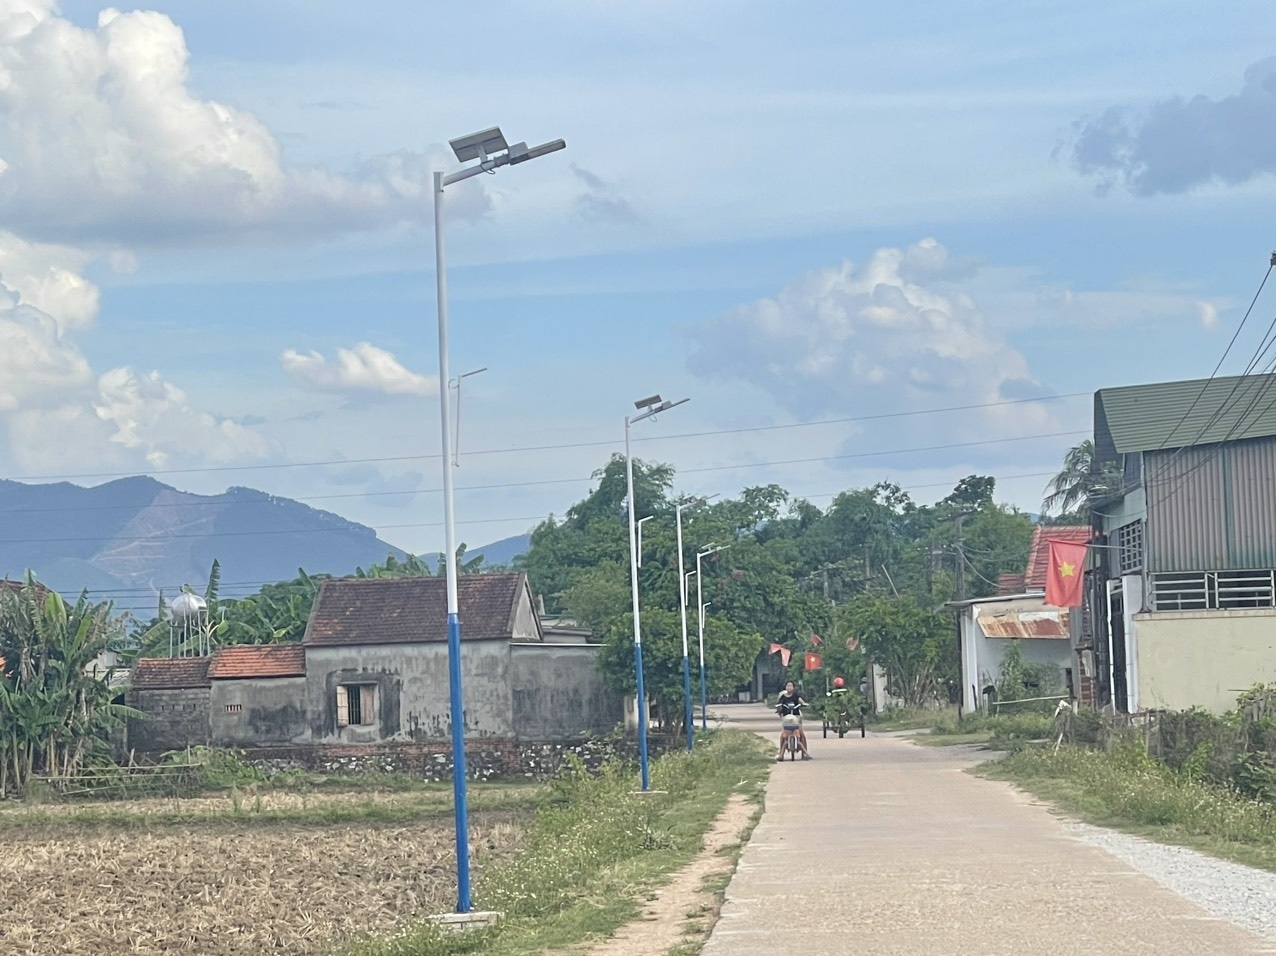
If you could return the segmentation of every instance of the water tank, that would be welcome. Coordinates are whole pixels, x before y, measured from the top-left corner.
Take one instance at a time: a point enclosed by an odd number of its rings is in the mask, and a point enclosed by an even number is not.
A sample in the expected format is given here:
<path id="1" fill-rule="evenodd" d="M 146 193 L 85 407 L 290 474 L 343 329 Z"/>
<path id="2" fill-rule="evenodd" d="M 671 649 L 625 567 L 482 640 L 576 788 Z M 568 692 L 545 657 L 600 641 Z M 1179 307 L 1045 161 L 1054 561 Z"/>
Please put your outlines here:
<path id="1" fill-rule="evenodd" d="M 206 610 L 207 606 L 205 600 L 192 593 L 184 592 L 173 601 L 170 611 L 172 621 L 181 622 L 199 618 Z"/>

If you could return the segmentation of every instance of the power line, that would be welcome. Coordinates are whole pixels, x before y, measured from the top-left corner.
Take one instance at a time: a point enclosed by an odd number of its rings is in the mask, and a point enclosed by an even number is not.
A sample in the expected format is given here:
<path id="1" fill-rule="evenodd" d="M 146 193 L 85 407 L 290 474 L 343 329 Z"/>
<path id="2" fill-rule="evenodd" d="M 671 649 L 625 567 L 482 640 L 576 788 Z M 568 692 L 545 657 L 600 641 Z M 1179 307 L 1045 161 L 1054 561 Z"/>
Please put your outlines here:
<path id="1" fill-rule="evenodd" d="M 1276 264 L 1276 252 L 1273 252 L 1267 269 L 1262 280 L 1238 326 L 1222 355 L 1198 394 L 1180 420 L 1162 442 L 1158 448 L 1163 450 L 1191 414 L 1218 373 L 1245 326 L 1272 271 Z"/>
<path id="2" fill-rule="evenodd" d="M 105 596 L 131 596 L 154 595 L 161 591 L 178 591 L 183 584 L 150 585 L 131 588 L 122 586 L 113 588 L 88 589 L 89 594 Z M 267 585 L 291 583 L 285 580 L 262 580 L 260 581 L 222 581 L 219 588 L 224 591 L 229 588 L 240 589 L 251 588 L 255 590 L 240 596 L 246 596 Z M 912 491 L 937 487 L 952 487 L 959 478 L 950 481 L 901 486 L 901 490 Z M 1042 472 L 999 476 L 993 476 L 999 481 L 1048 476 L 1052 472 Z M 792 496 L 804 500 L 835 497 L 845 492 L 840 492 Z M 511 518 L 505 519 L 490 519 L 494 521 L 532 520 L 539 521 L 544 520 L 544 516 L 528 519 Z M 325 577 L 324 572 L 317 572 L 309 576 L 316 578 Z M 993 553 L 975 549 L 979 553 Z"/>
<path id="3" fill-rule="evenodd" d="M 1090 395 L 1086 391 L 1050 396 L 888 413 L 804 422 L 712 430 L 664 435 L 634 436 L 633 442 L 660 442 L 725 435 L 793 429 L 928 415 L 1041 402 L 1059 401 Z M 388 456 L 244 465 L 196 467 L 147 471 L 79 473 L 44 475 L 9 476 L 6 480 L 24 482 L 38 482 L 93 478 L 155 477 L 165 475 L 232 472 L 434 460 L 441 458 L 439 453 L 432 454 Z M 466 456 L 495 455 L 621 445 L 621 439 L 600 440 L 465 451 Z"/>
<path id="4" fill-rule="evenodd" d="M 790 465 L 918 453 L 1016 442 L 1078 436 L 1087 432 L 1072 431 L 1029 435 L 899 449 L 851 453 L 843 455 L 772 461 L 739 463 L 678 470 L 679 475 L 731 470 Z M 201 496 L 201 501 L 160 503 L 147 505 L 89 505 L 58 508 L 18 508 L 0 509 L 0 514 L 19 513 L 51 513 L 117 510 L 137 510 L 141 508 L 209 508 L 225 495 Z M 497 490 L 565 484 L 578 484 L 593 481 L 592 476 L 573 478 L 560 478 L 463 486 L 457 486 L 456 491 Z M 411 496 L 441 493 L 440 488 L 307 496 L 285 499 L 298 502 L 355 497 Z M 282 496 L 269 495 L 242 504 L 276 505 Z"/>

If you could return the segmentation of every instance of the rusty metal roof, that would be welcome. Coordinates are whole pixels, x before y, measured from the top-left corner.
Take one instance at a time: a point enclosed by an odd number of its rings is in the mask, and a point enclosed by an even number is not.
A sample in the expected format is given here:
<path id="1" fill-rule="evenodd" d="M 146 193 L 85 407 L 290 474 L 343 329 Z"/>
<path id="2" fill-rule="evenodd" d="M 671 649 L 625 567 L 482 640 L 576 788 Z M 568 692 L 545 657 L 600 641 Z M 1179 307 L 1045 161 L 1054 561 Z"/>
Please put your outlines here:
<path id="1" fill-rule="evenodd" d="M 977 607 L 976 621 L 986 637 L 992 639 L 1032 639 L 1065 640 L 1070 637 L 1068 609 L 1046 608 L 1041 598 L 1011 602 L 983 604 Z"/>

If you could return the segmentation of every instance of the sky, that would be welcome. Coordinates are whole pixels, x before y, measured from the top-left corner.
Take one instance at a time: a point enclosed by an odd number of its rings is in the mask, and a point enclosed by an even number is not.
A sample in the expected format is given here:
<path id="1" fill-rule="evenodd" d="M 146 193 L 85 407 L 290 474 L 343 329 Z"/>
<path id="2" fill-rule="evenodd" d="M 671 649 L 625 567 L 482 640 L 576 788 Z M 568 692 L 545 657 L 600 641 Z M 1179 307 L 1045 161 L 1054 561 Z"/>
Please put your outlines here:
<path id="1" fill-rule="evenodd" d="M 524 531 L 586 495 L 594 472 L 623 447 L 623 417 L 647 394 L 690 402 L 633 428 L 635 456 L 676 467 L 679 492 L 728 495 L 773 481 L 824 508 L 844 489 L 891 480 L 930 503 L 969 473 L 996 475 L 999 500 L 1034 512 L 1067 447 L 1089 436 L 1096 388 L 1209 375 L 1235 333 L 1276 249 L 1276 27 L 1267 4 L 997 2 L 886 4 L 547 0 L 446 5 L 387 0 L 367 8 L 319 1 L 164 3 L 125 12 L 90 2 L 0 1 L 0 478 L 92 484 L 140 473 L 202 495 L 249 485 L 344 515 L 408 551 L 438 551 L 443 542 L 431 171 L 458 168 L 446 141 L 497 124 L 511 142 L 566 139 L 567 150 L 448 187 L 445 214 L 452 374 L 487 368 L 464 381 L 455 500 L 459 539 L 473 547 Z M 1240 371 L 1276 310 L 1276 289 L 1265 290 L 1222 371 Z"/>

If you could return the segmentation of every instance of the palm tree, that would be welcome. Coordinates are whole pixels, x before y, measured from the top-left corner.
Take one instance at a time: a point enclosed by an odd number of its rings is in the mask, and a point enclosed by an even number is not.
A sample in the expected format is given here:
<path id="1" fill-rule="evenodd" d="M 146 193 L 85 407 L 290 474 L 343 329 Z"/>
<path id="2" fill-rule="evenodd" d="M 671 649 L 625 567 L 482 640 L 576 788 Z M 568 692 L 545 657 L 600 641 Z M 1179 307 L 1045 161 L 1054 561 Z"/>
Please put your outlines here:
<path id="1" fill-rule="evenodd" d="M 1046 495 L 1042 503 L 1042 513 L 1062 515 L 1073 513 L 1081 506 L 1094 499 L 1119 490 L 1122 486 L 1122 475 L 1118 466 L 1108 463 L 1100 468 L 1097 463 L 1094 442 L 1088 439 L 1069 449 L 1064 459 L 1063 468 L 1048 482 Z"/>

